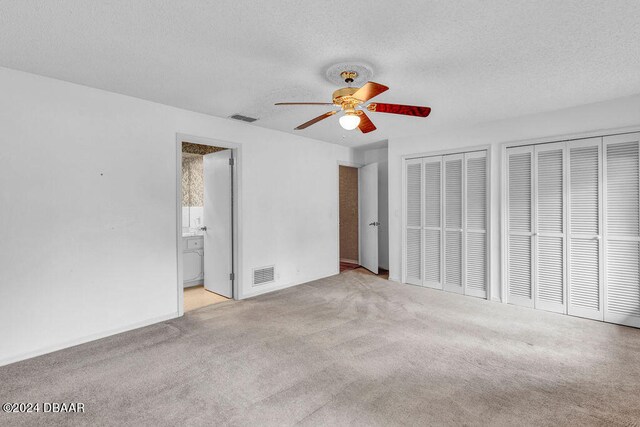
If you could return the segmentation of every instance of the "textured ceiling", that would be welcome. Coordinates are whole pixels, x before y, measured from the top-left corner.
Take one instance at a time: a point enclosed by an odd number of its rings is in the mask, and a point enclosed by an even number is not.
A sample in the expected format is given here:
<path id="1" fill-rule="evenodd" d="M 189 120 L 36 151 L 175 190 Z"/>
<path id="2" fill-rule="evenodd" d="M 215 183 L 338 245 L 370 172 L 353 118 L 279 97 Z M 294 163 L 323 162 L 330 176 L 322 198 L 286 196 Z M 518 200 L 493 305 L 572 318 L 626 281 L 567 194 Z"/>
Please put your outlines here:
<path id="1" fill-rule="evenodd" d="M 260 118 L 253 124 L 353 146 L 406 136 L 572 106 L 640 93 L 640 1 L 541 0 L 447 1 L 315 1 L 288 0 L 268 1 L 224 0 L 189 2 L 171 0 L 109 1 L 64 0 L 49 2 L 38 0 L 0 1 L 0 65 L 222 117 L 239 113 Z M 379 130 L 366 135 L 341 130 L 335 116 L 303 131 L 291 130 L 297 125 L 327 111 L 326 107 L 274 107 L 276 101 L 328 101 L 335 87 L 324 78 L 324 70 L 334 62 L 361 60 L 374 66 L 374 80 L 392 88 L 375 99 L 383 102 L 428 105 L 434 110 L 428 119 L 370 113 Z"/>

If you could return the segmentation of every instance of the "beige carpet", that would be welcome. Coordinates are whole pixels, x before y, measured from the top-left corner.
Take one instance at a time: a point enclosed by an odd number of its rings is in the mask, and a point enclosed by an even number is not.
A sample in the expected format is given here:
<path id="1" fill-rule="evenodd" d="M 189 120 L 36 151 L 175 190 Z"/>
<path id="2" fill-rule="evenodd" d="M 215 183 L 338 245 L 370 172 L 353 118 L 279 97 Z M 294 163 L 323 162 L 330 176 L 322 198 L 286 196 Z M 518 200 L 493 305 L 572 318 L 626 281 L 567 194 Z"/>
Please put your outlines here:
<path id="1" fill-rule="evenodd" d="M 188 312 L 200 308 L 228 300 L 228 298 L 206 290 L 202 285 L 185 288 L 184 291 L 184 312 Z"/>
<path id="2" fill-rule="evenodd" d="M 244 426 L 437 425 L 607 425 L 632 426 L 640 424 L 640 330 L 517 307 L 391 282 L 352 271 L 343 274 L 241 302 L 229 301 L 196 310 L 180 318 L 1 368 L 0 373 L 1 401 L 25 402 L 76 401 L 85 403 L 85 414 L 0 414 L 0 425 L 240 425 Z"/>

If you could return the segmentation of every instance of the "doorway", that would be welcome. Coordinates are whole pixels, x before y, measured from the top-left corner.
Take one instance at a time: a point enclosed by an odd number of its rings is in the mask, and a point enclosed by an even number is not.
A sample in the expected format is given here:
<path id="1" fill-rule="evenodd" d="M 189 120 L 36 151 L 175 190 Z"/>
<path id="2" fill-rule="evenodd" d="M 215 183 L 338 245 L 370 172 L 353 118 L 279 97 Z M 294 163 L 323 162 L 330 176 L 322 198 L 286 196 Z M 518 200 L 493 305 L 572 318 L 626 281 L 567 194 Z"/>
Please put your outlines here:
<path id="1" fill-rule="evenodd" d="M 177 184 L 178 202 L 178 238 L 177 242 L 179 310 L 180 314 L 210 305 L 226 301 L 234 297 L 235 267 L 234 263 L 235 241 L 234 217 L 236 212 L 234 179 L 235 175 L 236 149 L 213 141 L 204 141 L 193 142 L 187 138 L 178 140 L 178 180 Z"/>
<path id="2" fill-rule="evenodd" d="M 359 214 L 358 209 L 359 205 L 358 188 L 358 168 L 350 166 L 339 165 L 339 240 L 340 244 L 339 251 L 340 272 L 358 268 L 360 266 L 359 251 Z"/>
<path id="3" fill-rule="evenodd" d="M 380 223 L 378 217 L 378 163 L 372 163 L 362 166 L 339 163 L 338 172 L 338 188 L 339 210 L 338 224 L 339 232 L 339 268 L 340 272 L 351 270 L 365 270 L 377 275 L 379 271 L 379 248 L 378 244 Z"/>

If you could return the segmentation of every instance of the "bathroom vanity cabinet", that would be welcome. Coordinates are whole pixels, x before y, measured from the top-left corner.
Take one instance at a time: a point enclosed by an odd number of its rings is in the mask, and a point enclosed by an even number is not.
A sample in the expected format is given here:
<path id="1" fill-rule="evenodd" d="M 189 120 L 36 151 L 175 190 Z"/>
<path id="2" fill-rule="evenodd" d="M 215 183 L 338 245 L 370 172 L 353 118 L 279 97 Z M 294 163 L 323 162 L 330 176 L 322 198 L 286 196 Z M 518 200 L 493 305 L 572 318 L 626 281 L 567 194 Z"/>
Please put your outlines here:
<path id="1" fill-rule="evenodd" d="M 204 247 L 203 236 L 183 236 L 183 283 L 184 287 L 194 286 L 203 284 L 204 276 L 203 260 L 204 254 Z"/>

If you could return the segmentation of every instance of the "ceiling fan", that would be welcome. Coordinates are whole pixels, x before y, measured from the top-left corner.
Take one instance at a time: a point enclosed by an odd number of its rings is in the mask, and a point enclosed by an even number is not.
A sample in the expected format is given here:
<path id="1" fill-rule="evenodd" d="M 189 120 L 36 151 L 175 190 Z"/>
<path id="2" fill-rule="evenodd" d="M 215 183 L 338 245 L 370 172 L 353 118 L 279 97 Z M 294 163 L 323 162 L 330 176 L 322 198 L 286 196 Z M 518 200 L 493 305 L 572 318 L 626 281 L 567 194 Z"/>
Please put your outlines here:
<path id="1" fill-rule="evenodd" d="M 334 92 L 331 103 L 317 102 L 281 102 L 274 105 L 333 105 L 341 107 L 341 110 L 334 110 L 323 114 L 296 127 L 295 130 L 301 130 L 336 114 L 342 110 L 345 114 L 339 118 L 340 125 L 346 130 L 352 130 L 357 127 L 363 133 L 368 133 L 377 129 L 363 109 L 363 104 L 389 89 L 388 87 L 374 82 L 369 81 L 359 88 L 350 86 L 339 89 Z M 432 109 L 428 107 L 381 103 L 370 103 L 365 107 L 368 111 L 422 117 L 427 117 Z M 349 86 L 358 75 L 355 71 L 344 71 L 340 75 Z"/>

